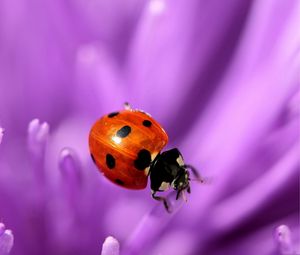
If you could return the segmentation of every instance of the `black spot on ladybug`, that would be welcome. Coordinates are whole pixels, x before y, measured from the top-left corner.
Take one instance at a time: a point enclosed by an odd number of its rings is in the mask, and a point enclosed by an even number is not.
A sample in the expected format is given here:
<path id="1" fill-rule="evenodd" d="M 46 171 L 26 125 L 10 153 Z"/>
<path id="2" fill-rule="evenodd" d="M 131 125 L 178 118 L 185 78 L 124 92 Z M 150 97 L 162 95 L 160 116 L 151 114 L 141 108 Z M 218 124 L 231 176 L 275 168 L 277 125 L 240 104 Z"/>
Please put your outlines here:
<path id="1" fill-rule="evenodd" d="M 109 169 L 113 169 L 115 166 L 115 159 L 111 154 L 107 154 L 106 157 L 106 164 Z"/>
<path id="2" fill-rule="evenodd" d="M 90 154 L 92 159 L 95 164 L 96 164 L 95 158 L 94 158 L 93 154 Z"/>
<path id="3" fill-rule="evenodd" d="M 129 134 L 131 131 L 131 127 L 126 125 L 127 126 L 123 126 L 120 130 L 117 131 L 116 136 L 121 137 L 119 138 L 124 138 L 129 135 Z"/>
<path id="4" fill-rule="evenodd" d="M 121 180 L 119 179 L 116 179 L 115 182 L 116 183 L 123 186 L 124 184 L 125 183 Z"/>
<path id="5" fill-rule="evenodd" d="M 152 122 L 148 120 L 144 120 L 143 123 L 144 126 L 146 127 L 150 127 L 152 124 Z"/>
<path id="6" fill-rule="evenodd" d="M 113 118 L 113 117 L 118 115 L 120 113 L 118 112 L 113 112 L 109 114 L 108 115 L 109 118 Z"/>
<path id="7" fill-rule="evenodd" d="M 151 155 L 149 151 L 145 149 L 143 149 L 139 151 L 137 158 L 134 162 L 134 166 L 139 170 L 143 170 L 150 165 L 151 161 Z"/>

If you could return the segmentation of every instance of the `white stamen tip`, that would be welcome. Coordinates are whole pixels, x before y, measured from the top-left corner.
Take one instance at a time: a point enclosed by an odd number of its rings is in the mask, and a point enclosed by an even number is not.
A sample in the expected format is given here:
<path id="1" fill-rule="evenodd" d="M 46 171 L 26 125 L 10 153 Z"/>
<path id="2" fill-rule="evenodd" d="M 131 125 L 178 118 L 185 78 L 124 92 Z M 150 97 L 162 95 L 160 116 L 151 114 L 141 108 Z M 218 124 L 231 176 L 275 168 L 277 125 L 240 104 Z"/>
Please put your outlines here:
<path id="1" fill-rule="evenodd" d="M 41 124 L 38 131 L 36 135 L 36 140 L 41 143 L 46 141 L 48 137 L 49 131 L 49 124 L 45 122 Z"/>
<path id="2" fill-rule="evenodd" d="M 14 237 L 11 230 L 5 230 L 0 237 L 0 254 L 3 255 L 7 255 L 9 254 L 14 242 Z"/>
<path id="3" fill-rule="evenodd" d="M 73 154 L 72 153 L 69 148 L 64 148 L 61 150 L 60 157 L 62 159 L 63 159 L 67 157 L 69 157 Z"/>
<path id="4" fill-rule="evenodd" d="M 35 155 L 41 155 L 45 147 L 49 134 L 49 124 L 45 122 L 41 123 L 39 119 L 34 119 L 29 123 L 28 128 L 28 140 L 29 150 Z"/>
<path id="5" fill-rule="evenodd" d="M 28 132 L 30 139 L 31 139 L 36 142 L 43 142 L 47 139 L 49 132 L 49 124 L 45 122 L 41 123 L 40 123 L 39 119 L 34 119 L 29 123 L 28 128 Z"/>
<path id="6" fill-rule="evenodd" d="M 280 225 L 280 226 L 276 228 L 276 237 L 275 237 L 278 244 L 278 248 L 282 255 L 283 254 L 293 254 L 293 247 L 291 237 L 291 232 L 288 226 L 284 225 Z"/>
<path id="7" fill-rule="evenodd" d="M 28 133 L 31 133 L 36 132 L 37 128 L 38 130 L 39 123 L 39 119 L 35 118 L 37 119 L 34 119 L 29 123 L 28 128 Z"/>
<path id="8" fill-rule="evenodd" d="M 72 175 L 78 176 L 80 169 L 80 164 L 79 160 L 75 151 L 70 148 L 63 148 L 60 153 L 59 158 L 59 166 L 62 173 Z"/>
<path id="9" fill-rule="evenodd" d="M 102 249 L 101 255 L 119 255 L 120 248 L 118 240 L 111 236 L 108 236 L 105 240 L 103 244 Z"/>

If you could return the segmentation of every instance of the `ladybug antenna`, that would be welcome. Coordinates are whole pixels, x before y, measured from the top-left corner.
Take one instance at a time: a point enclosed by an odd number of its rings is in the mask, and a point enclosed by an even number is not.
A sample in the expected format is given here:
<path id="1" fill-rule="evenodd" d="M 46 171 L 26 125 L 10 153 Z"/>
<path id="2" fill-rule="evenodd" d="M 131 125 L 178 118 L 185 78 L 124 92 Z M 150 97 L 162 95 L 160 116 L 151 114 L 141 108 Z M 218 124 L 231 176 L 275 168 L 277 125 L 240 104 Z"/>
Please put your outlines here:
<path id="1" fill-rule="evenodd" d="M 206 180 L 204 179 L 190 178 L 189 177 L 189 181 L 193 181 L 202 183 L 206 183 Z"/>

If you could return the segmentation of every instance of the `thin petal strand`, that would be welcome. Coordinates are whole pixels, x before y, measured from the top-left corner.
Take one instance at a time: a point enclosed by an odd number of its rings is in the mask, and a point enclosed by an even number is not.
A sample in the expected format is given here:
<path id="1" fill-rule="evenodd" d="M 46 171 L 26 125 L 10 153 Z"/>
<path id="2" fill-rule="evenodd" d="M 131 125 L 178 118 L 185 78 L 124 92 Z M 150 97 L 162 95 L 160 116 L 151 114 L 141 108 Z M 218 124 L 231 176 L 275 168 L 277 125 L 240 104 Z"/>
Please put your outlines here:
<path id="1" fill-rule="evenodd" d="M 0 237 L 0 255 L 8 255 L 10 252 L 12 248 L 14 242 L 14 238 L 11 230 L 5 230 Z M 1 229 L 1 225 L 0 227 Z"/>
<path id="2" fill-rule="evenodd" d="M 0 144 L 1 144 L 4 132 L 4 129 L 0 127 Z"/>
<path id="3" fill-rule="evenodd" d="M 0 222 L 0 238 L 1 236 L 4 232 L 5 230 L 5 225 L 4 224 Z"/>

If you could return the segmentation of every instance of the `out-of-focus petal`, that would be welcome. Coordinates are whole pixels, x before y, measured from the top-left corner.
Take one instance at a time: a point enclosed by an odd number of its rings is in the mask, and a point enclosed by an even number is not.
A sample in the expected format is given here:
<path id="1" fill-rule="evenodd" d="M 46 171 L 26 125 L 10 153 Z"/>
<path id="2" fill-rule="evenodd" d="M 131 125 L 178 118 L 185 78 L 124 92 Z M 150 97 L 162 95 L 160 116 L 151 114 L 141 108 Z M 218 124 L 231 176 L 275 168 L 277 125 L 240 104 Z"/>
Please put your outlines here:
<path id="1" fill-rule="evenodd" d="M 92 0 L 88 2 L 81 0 L 72 1 L 73 6 L 72 6 L 77 18 L 75 21 L 84 31 L 89 37 L 95 38 L 95 41 L 103 41 L 108 47 L 107 51 L 113 52 L 115 57 L 120 61 L 126 55 L 131 36 L 134 31 L 144 7 L 147 2 L 146 0 L 112 0 L 108 1 L 102 0 Z"/>
<path id="2" fill-rule="evenodd" d="M 250 216 L 256 213 L 257 209 L 259 211 L 272 200 L 272 196 L 277 198 L 278 194 L 287 183 L 291 183 L 293 179 L 296 179 L 298 175 L 299 157 L 299 149 L 297 145 L 288 152 L 272 169 L 267 172 L 258 180 L 249 185 L 235 195 L 217 205 L 215 209 L 212 213 L 212 219 L 216 227 L 221 231 L 227 228 L 233 228 L 237 224 L 241 224 L 242 221 L 249 220 Z M 297 203 L 296 199 L 291 201 L 291 203 Z M 271 220 L 271 215 L 269 215 L 269 220 Z M 269 184 L 271 180 L 272 185 Z"/>
<path id="3" fill-rule="evenodd" d="M 150 249 L 148 245 L 156 239 L 156 237 L 160 235 L 170 221 L 177 213 L 184 203 L 182 198 L 176 200 L 176 192 L 172 192 L 167 196 L 168 202 L 172 213 L 168 213 L 162 203 L 158 204 L 147 214 L 142 218 L 139 224 L 133 232 L 128 238 L 124 246 L 124 254 L 133 255 L 143 254 L 145 251 Z"/>
<path id="4" fill-rule="evenodd" d="M 161 119 L 163 123 L 168 124 L 167 129 L 172 137 L 175 133 L 172 127 L 176 126 L 176 132 L 177 136 L 188 131 L 189 127 L 205 107 L 205 104 L 209 99 L 220 80 L 229 63 L 247 16 L 247 11 L 250 6 L 250 1 L 220 3 L 219 1 L 210 1 L 205 4 L 201 1 L 193 0 L 188 3 L 176 0 L 154 0 L 149 2 L 143 13 L 142 18 L 132 41 L 128 58 L 127 84 L 135 94 L 130 95 L 129 101 L 138 106 L 143 105 L 144 109 Z M 184 117 L 184 122 L 177 121 Z M 135 97 L 136 93 L 140 97 Z"/>
<path id="5" fill-rule="evenodd" d="M 83 45 L 78 49 L 76 67 L 77 71 L 76 80 L 76 86 L 74 89 L 74 97 L 78 110 L 83 116 L 88 115 L 87 113 L 95 119 L 108 112 L 118 110 L 121 108 L 123 103 L 128 100 L 125 95 L 129 92 L 124 85 L 124 79 L 122 79 L 122 74 L 120 65 L 117 62 L 113 55 L 111 55 L 106 46 L 100 43 L 90 43 L 92 44 Z"/>
<path id="6" fill-rule="evenodd" d="M 197 245 L 197 239 L 198 237 L 192 233 L 188 231 L 176 230 L 172 230 L 174 231 L 165 231 L 158 239 L 156 244 L 154 247 L 150 247 L 144 250 L 142 253 L 146 255 L 161 254 L 183 255 L 184 254 L 195 254 L 194 250 Z M 206 233 L 202 233 L 200 234 L 204 234 Z"/>
<path id="7" fill-rule="evenodd" d="M 1 222 L 0 224 L 0 231 L 1 231 L 1 227 L 2 228 L 2 233 L 0 232 L 0 250 L 0 255 L 8 255 L 10 252 L 13 246 L 14 241 L 14 237 L 11 230 L 4 230 L 4 226 L 3 225 L 1 226 Z"/>
<path id="8" fill-rule="evenodd" d="M 244 36 L 235 55 L 229 70 L 213 99 L 206 108 L 203 115 L 197 121 L 186 137 L 182 145 L 187 155 L 194 155 L 190 159 L 197 164 L 202 163 L 201 169 L 205 169 L 205 174 L 216 175 L 222 174 L 222 184 L 217 187 L 211 195 L 204 197 L 201 201 L 203 208 L 208 200 L 212 203 L 211 196 L 216 198 L 221 194 L 228 184 L 229 179 L 234 179 L 235 172 L 248 155 L 254 152 L 263 137 L 271 130 L 278 119 L 290 98 L 298 89 L 298 75 L 299 61 L 296 56 L 297 45 L 293 39 L 298 17 L 296 11 L 297 3 L 292 1 L 287 8 L 280 8 L 281 4 L 274 6 L 272 1 L 266 1 L 262 6 L 265 11 L 271 11 L 273 17 L 283 15 L 288 18 L 283 20 L 280 28 L 281 33 L 275 33 L 276 25 L 270 22 L 271 13 L 267 16 L 261 11 L 257 2 L 251 17 L 248 21 L 244 32 Z M 267 40 L 268 33 L 277 42 L 275 47 L 270 47 L 268 55 L 264 55 L 264 61 L 255 57 L 260 55 L 261 47 L 260 41 Z M 291 44 L 290 51 L 285 51 L 284 45 Z M 257 19 L 263 24 L 265 26 L 257 26 Z"/>

